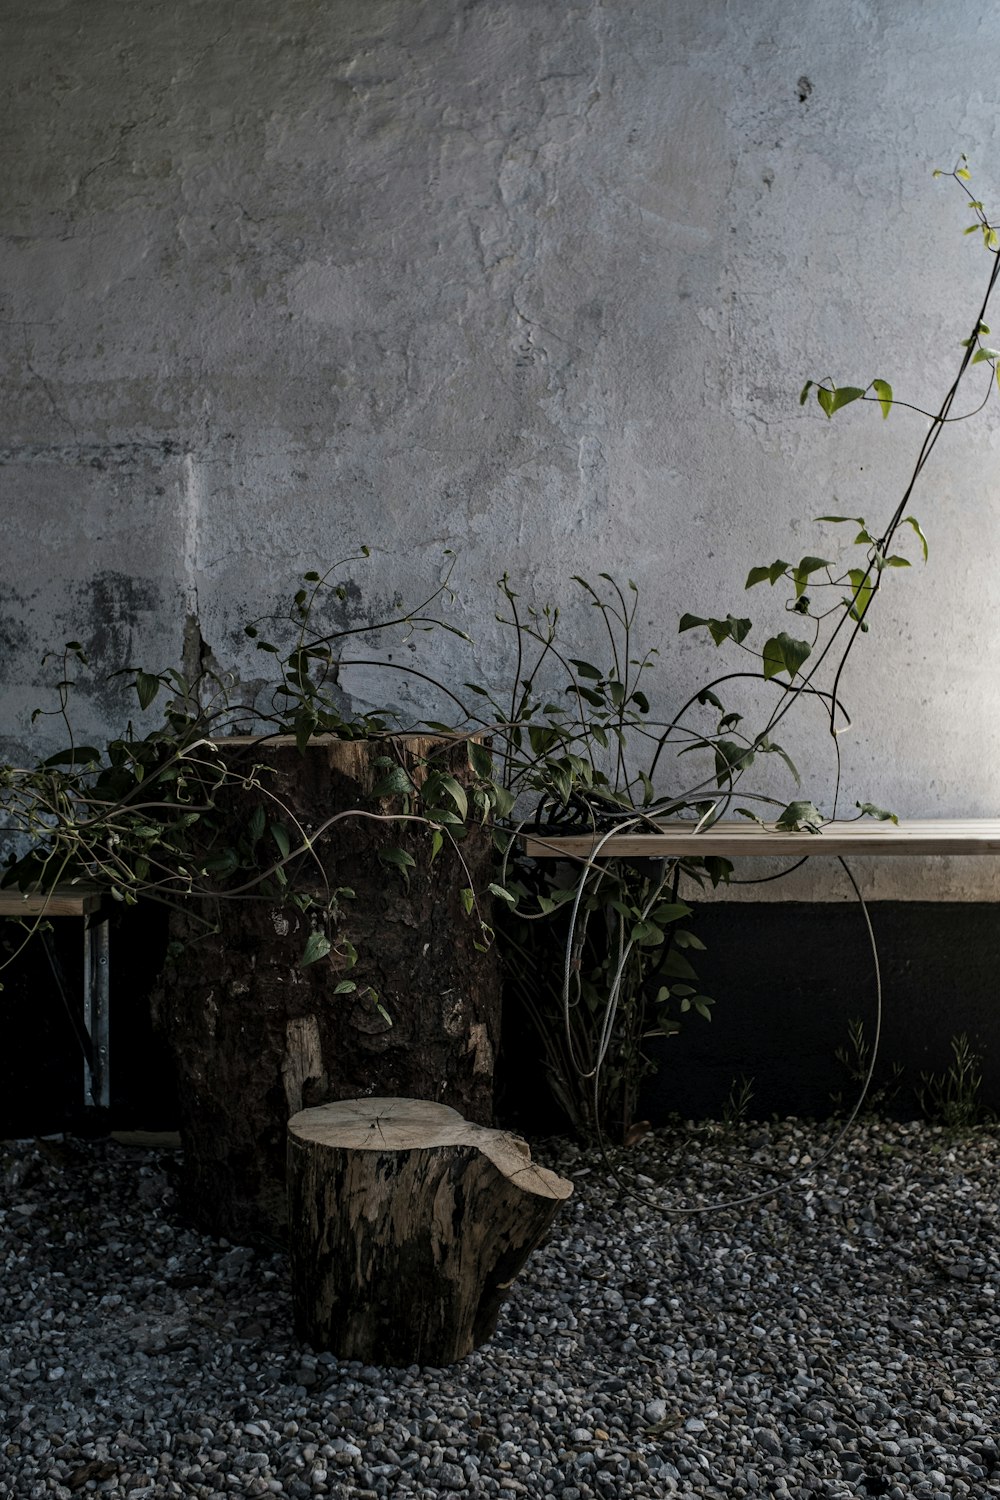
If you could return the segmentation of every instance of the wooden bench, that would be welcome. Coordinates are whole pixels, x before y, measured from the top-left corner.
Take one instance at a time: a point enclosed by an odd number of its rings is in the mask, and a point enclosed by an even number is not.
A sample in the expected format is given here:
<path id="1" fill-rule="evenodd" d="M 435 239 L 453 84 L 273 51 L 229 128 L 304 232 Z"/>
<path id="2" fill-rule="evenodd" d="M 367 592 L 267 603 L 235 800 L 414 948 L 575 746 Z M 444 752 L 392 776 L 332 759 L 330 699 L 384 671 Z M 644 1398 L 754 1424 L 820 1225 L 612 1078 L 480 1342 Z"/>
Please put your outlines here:
<path id="1" fill-rule="evenodd" d="M 46 941 L 45 948 L 55 981 L 74 1026 L 84 1055 L 84 1105 L 89 1100 L 95 1107 L 107 1109 L 110 1105 L 109 1050 L 110 1046 L 109 967 L 109 928 L 107 912 L 100 890 L 80 884 L 61 886 L 46 894 L 22 893 L 14 890 L 0 891 L 0 917 L 20 919 L 24 923 L 43 923 L 56 918 L 72 917 L 83 920 L 83 1030 L 79 1032 L 74 1008 L 65 991 L 51 946 Z"/>
<path id="2" fill-rule="evenodd" d="M 694 823 L 677 820 L 610 833 L 598 832 L 563 834 L 523 833 L 521 839 L 524 854 L 536 859 L 560 858 L 586 862 L 592 859 L 670 859 L 713 856 L 729 858 L 775 856 L 883 856 L 1000 855 L 1000 819 L 917 820 L 893 822 L 864 819 L 830 822 L 819 832 L 786 832 L 747 821 L 723 821 L 696 833 Z"/>

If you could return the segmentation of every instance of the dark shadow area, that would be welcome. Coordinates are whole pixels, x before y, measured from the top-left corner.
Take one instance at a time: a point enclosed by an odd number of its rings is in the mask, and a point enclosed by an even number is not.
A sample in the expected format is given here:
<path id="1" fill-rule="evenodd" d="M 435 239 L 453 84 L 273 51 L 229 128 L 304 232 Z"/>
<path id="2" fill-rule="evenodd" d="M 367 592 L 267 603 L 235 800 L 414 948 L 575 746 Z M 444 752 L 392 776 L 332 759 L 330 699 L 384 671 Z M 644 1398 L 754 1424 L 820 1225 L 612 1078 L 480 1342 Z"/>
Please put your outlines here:
<path id="1" fill-rule="evenodd" d="M 655 1122 L 675 1113 L 685 1118 L 719 1118 L 745 1078 L 753 1092 L 746 1113 L 751 1119 L 793 1115 L 823 1118 L 837 1107 L 850 1108 L 861 1090 L 854 1073 L 860 1061 L 850 1039 L 851 1020 L 861 1020 L 868 1043 L 873 1038 L 876 1012 L 875 969 L 863 915 L 856 903 L 718 904 L 699 908 L 693 927 L 708 948 L 697 956 L 702 988 L 716 1000 L 711 1023 L 689 1018 L 678 1036 L 650 1043 L 661 1066 L 645 1093 L 645 1111 Z M 981 1060 L 980 1107 L 1000 1113 L 1000 1014 L 996 1005 L 1000 964 L 1000 912 L 992 903 L 874 903 L 869 908 L 878 948 L 883 990 L 882 1038 L 872 1086 L 883 1090 L 880 1106 L 891 1118 L 919 1117 L 921 1074 L 942 1075 L 953 1062 L 952 1039 L 964 1032 Z M 836 1057 L 838 1050 L 847 1051 L 850 1067 Z"/>
<path id="2" fill-rule="evenodd" d="M 84 1055 L 81 1041 L 83 962 L 83 918 L 53 919 L 43 942 L 37 934 L 0 977 L 4 987 L 0 995 L 0 1138 L 70 1130 L 88 1135 L 111 1128 L 172 1129 L 176 1122 L 175 1094 L 169 1060 L 151 1025 L 148 995 L 162 964 L 166 942 L 166 919 L 161 907 L 142 906 L 112 911 L 110 941 L 111 1029 L 111 1110 L 97 1111 L 84 1096 Z M 0 950 L 5 956 L 18 946 L 25 933 L 18 923 L 6 919 L 0 925 Z"/>

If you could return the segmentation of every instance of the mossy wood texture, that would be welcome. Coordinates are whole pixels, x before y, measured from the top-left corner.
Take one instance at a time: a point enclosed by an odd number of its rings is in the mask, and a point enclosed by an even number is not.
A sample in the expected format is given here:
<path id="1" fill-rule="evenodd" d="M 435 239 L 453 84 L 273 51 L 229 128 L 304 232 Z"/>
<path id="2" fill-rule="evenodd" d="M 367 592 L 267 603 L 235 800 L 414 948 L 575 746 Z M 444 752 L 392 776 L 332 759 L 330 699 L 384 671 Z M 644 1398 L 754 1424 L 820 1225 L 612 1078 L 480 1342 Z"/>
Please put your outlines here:
<path id="1" fill-rule="evenodd" d="M 289 887 L 324 900 L 330 891 L 349 887 L 328 930 L 334 949 L 316 963 L 301 966 L 312 920 L 276 897 L 198 902 L 173 918 L 173 934 L 187 945 L 157 987 L 156 1014 L 176 1065 L 189 1209 L 204 1228 L 236 1240 L 283 1235 L 285 1220 L 285 1129 L 289 1116 L 307 1106 L 370 1092 L 440 1099 L 483 1124 L 492 1122 L 494 1058 L 499 1039 L 500 989 L 496 956 L 478 951 L 479 923 L 464 910 L 461 891 L 470 884 L 482 893 L 492 877 L 489 831 L 471 825 L 459 859 L 447 842 L 432 862 L 429 830 L 418 822 L 402 824 L 351 815 L 321 830 L 336 812 L 400 812 L 400 801 L 373 801 L 372 790 L 386 774 L 380 758 L 389 757 L 419 782 L 426 761 L 467 783 L 469 776 L 466 741 L 442 737 L 401 736 L 360 741 L 316 738 L 301 753 L 289 738 L 222 744 L 232 770 L 257 771 L 261 786 L 224 792 L 236 829 L 248 826 L 256 808 L 263 807 L 268 825 L 283 824 L 293 851 L 304 829 L 314 847 L 287 866 Z M 404 848 L 414 862 L 407 881 L 378 855 L 392 848 Z M 268 832 L 257 860 L 265 865 L 279 856 Z M 218 926 L 204 938 L 196 916 Z M 348 940 L 358 954 L 353 968 L 348 962 Z M 349 982 L 357 988 L 337 994 L 337 985 Z"/>
<path id="2" fill-rule="evenodd" d="M 526 1143 L 517 1137 L 464 1120 L 454 1109 L 428 1101 L 403 1098 L 352 1099 L 301 1112 L 288 1123 L 289 1234 L 296 1333 L 318 1349 L 377 1365 L 447 1365 L 464 1357 L 492 1335 L 508 1288 L 572 1191 L 572 1183 L 533 1163 Z"/>

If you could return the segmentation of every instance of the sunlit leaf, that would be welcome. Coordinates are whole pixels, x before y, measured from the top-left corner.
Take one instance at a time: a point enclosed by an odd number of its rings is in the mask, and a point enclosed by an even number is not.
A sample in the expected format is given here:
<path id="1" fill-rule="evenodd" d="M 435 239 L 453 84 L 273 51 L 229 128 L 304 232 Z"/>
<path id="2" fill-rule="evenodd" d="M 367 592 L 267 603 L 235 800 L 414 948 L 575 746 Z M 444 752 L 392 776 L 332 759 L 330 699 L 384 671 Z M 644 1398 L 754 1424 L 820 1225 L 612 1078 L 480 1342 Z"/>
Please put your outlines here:
<path id="1" fill-rule="evenodd" d="M 817 387 L 817 399 L 828 418 L 832 417 L 834 413 L 847 405 L 864 397 L 865 389 L 847 386 L 830 388 L 824 387 Z"/>
<path id="2" fill-rule="evenodd" d="M 924 563 L 928 560 L 928 543 L 924 533 L 919 523 L 915 517 L 908 516 L 904 518 L 904 523 L 912 527 L 919 539 L 921 544 Z M 998 379 L 1000 379 L 1000 368 L 998 368 Z"/>
<path id="3" fill-rule="evenodd" d="M 873 379 L 872 387 L 878 399 L 882 411 L 883 419 L 888 418 L 893 402 L 893 396 L 892 389 L 889 383 L 881 379 Z"/>
<path id="4" fill-rule="evenodd" d="M 767 580 L 772 586 L 783 576 L 790 565 L 785 561 L 780 559 L 767 566 L 758 566 L 750 569 L 744 589 L 749 589 L 758 583 Z"/>

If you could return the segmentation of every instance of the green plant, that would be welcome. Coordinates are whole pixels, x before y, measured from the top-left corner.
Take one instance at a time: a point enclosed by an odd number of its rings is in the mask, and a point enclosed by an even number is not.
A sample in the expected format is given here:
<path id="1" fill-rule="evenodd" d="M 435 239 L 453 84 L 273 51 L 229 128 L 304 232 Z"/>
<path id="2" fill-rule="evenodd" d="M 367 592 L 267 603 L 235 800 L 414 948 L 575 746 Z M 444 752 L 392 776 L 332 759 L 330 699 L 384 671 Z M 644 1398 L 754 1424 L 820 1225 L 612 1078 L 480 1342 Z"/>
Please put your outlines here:
<path id="1" fill-rule="evenodd" d="M 904 1068 L 899 1062 L 892 1063 L 887 1077 L 873 1089 L 871 1083 L 875 1063 L 874 1048 L 867 1037 L 863 1020 L 859 1016 L 848 1019 L 847 1042 L 835 1049 L 835 1059 L 845 1070 L 855 1095 L 859 1089 L 866 1089 L 866 1105 L 868 1114 L 876 1114 L 888 1108 L 898 1095 L 903 1082 Z M 843 1094 L 839 1092 L 831 1096 L 831 1103 L 838 1112 L 848 1106 Z"/>
<path id="2" fill-rule="evenodd" d="M 58 659 L 54 709 L 35 711 L 61 720 L 68 744 L 33 767 L 0 766 L 0 799 L 7 836 L 13 840 L 2 883 L 25 890 L 50 890 L 60 883 L 83 880 L 103 886 L 124 905 L 145 897 L 174 907 L 194 897 L 278 902 L 309 914 L 314 925 L 301 958 L 306 966 L 336 950 L 338 917 L 353 893 L 347 888 L 330 889 L 314 851 L 318 840 L 343 818 L 371 819 L 399 827 L 414 823 L 427 830 L 434 859 L 446 844 L 458 859 L 468 817 L 486 818 L 505 795 L 474 770 L 465 787 L 430 754 L 411 776 L 391 755 L 391 733 L 402 727 L 390 712 L 351 714 L 335 682 L 345 642 L 358 634 L 456 628 L 431 610 L 448 591 L 448 576 L 417 609 L 321 631 L 312 628 L 325 599 L 344 599 L 343 568 L 370 555 L 364 549 L 322 574 L 308 572 L 287 611 L 267 618 L 273 640 L 261 639 L 261 620 L 248 624 L 245 631 L 275 668 L 273 679 L 245 698 L 235 678 L 204 668 L 192 679 L 176 666 L 154 673 L 130 665 L 115 672 L 132 686 L 140 713 L 152 727 L 136 728 L 132 721 L 102 748 L 77 742 L 70 712 L 73 687 L 89 664 L 82 644 L 71 640 Z M 385 740 L 388 751 L 369 806 L 335 813 L 320 827 L 303 828 L 271 786 L 271 773 L 262 759 L 235 764 L 226 753 L 227 738 L 251 730 L 261 738 L 290 733 L 301 751 L 314 734 Z M 405 883 L 414 859 L 405 849 L 387 845 L 379 854 Z M 343 943 L 335 954 L 342 969 L 351 968 L 356 955 Z M 481 894 L 469 883 L 469 907 L 481 915 Z"/>
<path id="3" fill-rule="evenodd" d="M 721 1122 L 727 1129 L 732 1129 L 744 1123 L 748 1116 L 749 1108 L 754 1096 L 753 1079 L 741 1073 L 738 1078 L 734 1077 L 731 1083 L 729 1092 L 721 1110 Z"/>
<path id="4" fill-rule="evenodd" d="M 416 660 L 378 665 L 407 675 L 447 708 L 448 719 L 422 717 L 421 727 L 467 740 L 470 777 L 465 785 L 432 757 L 411 772 L 393 758 L 388 742 L 404 724 L 387 709 L 356 716 L 338 681 L 344 664 L 374 659 L 345 656 L 346 642 L 378 632 L 448 631 L 469 639 L 437 606 L 451 599 L 449 577 L 416 608 L 349 622 L 338 614 L 353 582 L 343 571 L 367 557 L 367 548 L 330 569 L 306 572 L 287 610 L 249 622 L 243 629 L 274 670 L 245 702 L 235 681 L 222 672 L 125 668 L 142 714 L 161 711 L 152 728 L 127 727 L 102 749 L 75 742 L 69 707 L 75 672 L 87 669 L 82 644 L 68 642 L 53 690 L 69 744 L 37 767 L 0 767 L 0 803 L 20 843 L 3 874 L 6 883 L 46 889 L 68 879 L 97 880 L 118 900 L 263 899 L 299 906 L 313 921 L 302 962 L 335 957 L 342 973 L 354 960 L 338 929 L 349 888 L 326 889 L 314 844 L 341 817 L 367 818 L 424 832 L 432 861 L 445 851 L 458 861 L 471 823 L 492 820 L 498 852 L 497 876 L 481 891 L 470 878 L 462 898 L 486 945 L 493 939 L 489 902 L 499 903 L 508 971 L 533 1016 L 553 1084 L 572 1121 L 583 1131 L 627 1130 L 647 1061 L 644 1040 L 673 1030 L 687 1013 L 712 1014 L 689 955 L 698 949 L 685 885 L 726 882 L 731 872 L 725 859 L 674 860 L 651 866 L 598 858 L 604 834 L 683 816 L 705 829 L 729 812 L 782 828 L 819 832 L 840 803 L 840 763 L 824 810 L 802 785 L 793 757 L 776 736 L 800 705 L 823 712 L 834 742 L 849 720 L 840 692 L 844 669 L 887 577 L 911 563 L 899 548 L 906 536 L 927 560 L 927 537 L 909 507 L 915 486 L 952 413 L 960 383 L 977 363 L 996 373 L 1000 352 L 987 346 L 985 314 L 1000 268 L 997 234 L 971 193 L 964 161 L 951 175 L 965 190 L 992 264 L 988 284 L 954 379 L 923 437 L 903 496 L 881 529 L 862 518 L 827 513 L 823 526 L 855 528 L 847 564 L 813 554 L 751 567 L 745 589 L 786 587 L 782 614 L 753 649 L 754 621 L 737 613 L 683 615 L 679 631 L 706 630 L 715 646 L 740 652 L 743 668 L 714 676 L 669 716 L 654 713 L 649 684 L 658 653 L 634 643 L 638 590 L 606 573 L 574 584 L 600 627 L 600 645 L 585 652 L 567 642 L 559 607 L 524 605 L 507 576 L 500 580 L 500 622 L 510 633 L 512 662 L 487 683 L 467 682 L 457 691 Z M 290 733 L 302 750 L 316 734 L 388 741 L 371 805 L 336 814 L 321 829 L 299 827 L 270 788 L 263 763 L 235 771 L 219 748 L 224 735 Z M 598 840 L 594 858 L 571 870 L 533 868 L 517 852 L 520 832 L 538 826 L 591 831 Z M 805 384 L 828 419 L 853 402 L 874 402 L 884 419 L 906 405 L 880 377 L 861 387 L 825 379 Z M 752 783 L 751 769 L 770 764 L 790 777 L 796 792 L 790 801 Z M 759 685 L 763 706 L 727 709 L 720 694 L 733 682 Z M 417 863 L 401 842 L 379 856 L 401 881 L 410 880 Z M 871 801 L 857 801 L 857 816 L 894 817 Z M 241 807 L 241 792 L 253 792 L 253 811 Z"/>
<path id="5" fill-rule="evenodd" d="M 980 1096 L 982 1085 L 981 1056 L 974 1048 L 967 1034 L 963 1032 L 953 1036 L 950 1043 L 952 1060 L 948 1068 L 939 1073 L 921 1072 L 917 1096 L 921 1109 L 928 1119 L 952 1129 L 963 1129 L 978 1123 L 984 1115 Z"/>

